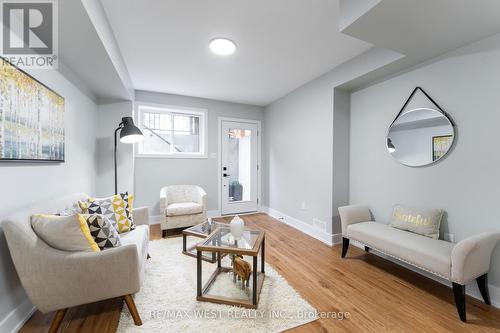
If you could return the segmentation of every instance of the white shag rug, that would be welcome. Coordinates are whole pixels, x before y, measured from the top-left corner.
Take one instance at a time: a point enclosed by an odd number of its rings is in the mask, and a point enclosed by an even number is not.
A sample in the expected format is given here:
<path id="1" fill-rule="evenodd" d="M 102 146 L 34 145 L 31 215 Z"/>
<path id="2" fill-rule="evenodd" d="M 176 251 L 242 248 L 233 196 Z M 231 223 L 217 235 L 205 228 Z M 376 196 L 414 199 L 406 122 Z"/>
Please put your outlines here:
<path id="1" fill-rule="evenodd" d="M 266 263 L 266 273 L 257 310 L 248 309 L 232 306 L 196 301 L 196 259 L 182 254 L 182 237 L 150 241 L 150 251 L 151 257 L 146 265 L 145 276 L 141 290 L 133 297 L 143 322 L 143 326 L 135 326 L 126 305 L 123 306 L 117 333 L 146 332 L 267 332 L 279 332 L 308 323 L 317 319 L 316 310 L 291 287 L 271 266 Z M 210 289 L 210 293 L 226 296 L 249 297 L 249 290 L 243 291 L 240 282 L 233 284 L 232 273 L 222 273 Z M 215 269 L 216 265 L 203 261 L 203 284 Z M 224 257 L 222 266 L 230 266 L 228 257 Z"/>

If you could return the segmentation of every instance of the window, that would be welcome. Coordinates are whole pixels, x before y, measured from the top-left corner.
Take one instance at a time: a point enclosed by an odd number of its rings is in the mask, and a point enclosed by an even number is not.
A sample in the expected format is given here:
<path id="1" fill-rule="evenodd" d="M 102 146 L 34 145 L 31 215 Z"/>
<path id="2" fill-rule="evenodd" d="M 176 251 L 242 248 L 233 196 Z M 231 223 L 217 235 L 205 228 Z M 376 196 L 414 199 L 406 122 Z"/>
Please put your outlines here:
<path id="1" fill-rule="evenodd" d="M 205 157 L 205 137 L 206 111 L 182 108 L 139 105 L 138 112 L 139 126 L 144 135 L 144 140 L 138 144 L 138 150 L 137 155 L 147 157 Z"/>

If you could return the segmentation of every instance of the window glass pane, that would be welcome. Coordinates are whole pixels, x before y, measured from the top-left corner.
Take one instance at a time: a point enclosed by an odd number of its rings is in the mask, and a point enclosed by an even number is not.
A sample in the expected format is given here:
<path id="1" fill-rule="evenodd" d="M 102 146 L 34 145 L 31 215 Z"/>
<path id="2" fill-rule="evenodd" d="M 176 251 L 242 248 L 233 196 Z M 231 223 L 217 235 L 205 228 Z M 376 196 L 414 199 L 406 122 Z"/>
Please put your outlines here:
<path id="1" fill-rule="evenodd" d="M 251 139 L 252 131 L 243 129 L 229 129 L 229 136 L 227 149 L 228 163 L 227 172 L 229 175 L 229 202 L 251 200 Z"/>
<path id="2" fill-rule="evenodd" d="M 173 138 L 176 150 L 182 152 L 200 152 L 200 137 L 198 131 L 198 127 L 200 127 L 195 124 L 199 124 L 199 116 L 185 115 L 173 115 L 174 131 L 173 129 L 174 137 Z"/>
<path id="3" fill-rule="evenodd" d="M 202 136 L 200 132 L 201 115 L 179 113 L 164 109 L 141 107 L 139 110 L 140 127 L 144 135 L 144 140 L 138 144 L 138 154 L 154 154 L 163 155 L 189 153 L 202 153 Z"/>

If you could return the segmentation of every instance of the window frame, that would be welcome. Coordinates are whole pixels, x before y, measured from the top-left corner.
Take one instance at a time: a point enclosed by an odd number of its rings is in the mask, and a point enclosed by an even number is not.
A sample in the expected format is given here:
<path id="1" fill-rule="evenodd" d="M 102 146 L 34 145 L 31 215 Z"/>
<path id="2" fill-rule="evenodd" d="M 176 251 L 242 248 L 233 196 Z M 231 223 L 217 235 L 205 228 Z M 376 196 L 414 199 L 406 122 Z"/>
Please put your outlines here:
<path id="1" fill-rule="evenodd" d="M 139 143 L 134 144 L 135 156 L 136 158 L 155 159 L 170 159 L 174 158 L 189 159 L 204 159 L 208 158 L 207 148 L 208 138 L 208 109 L 172 105 L 160 104 L 136 101 L 135 113 L 137 121 L 137 125 L 143 132 L 143 125 L 141 119 L 141 108 L 157 109 L 161 112 L 172 114 L 179 114 L 199 116 L 200 122 L 199 126 L 200 136 L 200 153 L 186 152 L 161 153 L 155 154 L 139 153 Z"/>

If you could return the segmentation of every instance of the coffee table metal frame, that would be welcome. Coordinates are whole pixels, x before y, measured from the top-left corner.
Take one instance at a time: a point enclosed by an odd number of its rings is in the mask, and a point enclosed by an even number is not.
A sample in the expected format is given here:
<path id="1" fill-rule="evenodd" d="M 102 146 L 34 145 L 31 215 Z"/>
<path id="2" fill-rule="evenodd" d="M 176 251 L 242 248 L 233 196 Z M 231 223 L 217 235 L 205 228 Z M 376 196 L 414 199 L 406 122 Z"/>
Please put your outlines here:
<path id="1" fill-rule="evenodd" d="M 205 233 L 199 232 L 195 229 L 203 224 L 209 223 L 207 221 L 189 228 L 182 231 L 183 243 L 183 249 L 182 253 L 189 256 L 196 258 L 197 256 L 196 249 L 197 243 L 188 247 L 187 246 L 187 237 L 191 236 L 198 238 L 205 239 L 212 233 Z M 214 252 L 209 256 L 202 255 L 202 260 L 212 263 L 214 263 L 217 261 L 216 254 Z M 213 221 L 212 232 L 220 225 L 226 225 L 226 224 Z"/>
<path id="2" fill-rule="evenodd" d="M 231 247 L 220 245 L 209 245 L 212 239 L 216 237 L 219 230 L 215 230 L 201 243 L 196 246 L 197 254 L 197 300 L 215 303 L 240 306 L 253 309 L 257 308 L 259 299 L 265 276 L 265 232 L 257 230 L 245 229 L 247 231 L 258 232 L 259 234 L 252 249 L 247 249 Z M 208 295 L 207 292 L 219 274 L 233 271 L 232 267 L 223 267 L 221 261 L 221 257 L 228 254 L 250 256 L 253 258 L 252 273 L 252 281 L 251 285 L 252 289 L 251 298 L 249 301 L 221 296 Z M 216 254 L 217 267 L 203 287 L 202 286 L 202 265 L 203 257 L 202 253 L 204 251 Z M 258 272 L 258 259 L 259 251 L 261 256 L 261 263 L 260 272 Z"/>

